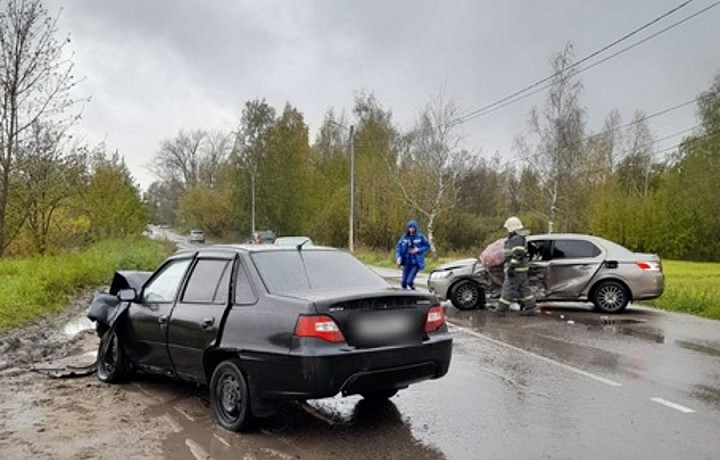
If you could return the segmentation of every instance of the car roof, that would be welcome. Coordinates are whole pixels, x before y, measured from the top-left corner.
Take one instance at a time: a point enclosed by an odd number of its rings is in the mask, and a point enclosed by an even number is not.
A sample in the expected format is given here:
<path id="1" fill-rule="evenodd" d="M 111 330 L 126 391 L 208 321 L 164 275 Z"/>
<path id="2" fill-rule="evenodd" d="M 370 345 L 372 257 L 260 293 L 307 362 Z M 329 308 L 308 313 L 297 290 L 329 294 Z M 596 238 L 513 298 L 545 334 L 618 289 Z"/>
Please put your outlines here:
<path id="1" fill-rule="evenodd" d="M 170 257 L 181 257 L 198 253 L 206 255 L 214 253 L 222 253 L 226 254 L 230 252 L 241 253 L 279 252 L 291 252 L 298 251 L 297 246 L 288 246 L 264 244 L 265 245 L 247 244 L 216 244 L 198 248 L 191 248 L 178 250 Z M 324 251 L 343 252 L 339 249 L 330 247 L 318 246 L 303 246 L 301 252 L 314 251 Z"/>

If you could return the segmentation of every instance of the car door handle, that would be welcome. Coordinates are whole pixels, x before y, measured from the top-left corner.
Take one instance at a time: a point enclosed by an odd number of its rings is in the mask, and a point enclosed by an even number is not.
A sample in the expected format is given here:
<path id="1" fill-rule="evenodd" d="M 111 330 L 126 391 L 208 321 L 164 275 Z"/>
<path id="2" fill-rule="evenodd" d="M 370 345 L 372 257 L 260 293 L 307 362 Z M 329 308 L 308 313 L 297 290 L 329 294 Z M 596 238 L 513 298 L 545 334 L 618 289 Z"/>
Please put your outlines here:
<path id="1" fill-rule="evenodd" d="M 203 329 L 210 329 L 214 324 L 215 319 L 214 317 L 210 317 L 208 318 L 204 318 L 201 323 L 202 330 Z"/>
<path id="2" fill-rule="evenodd" d="M 157 321 L 158 321 L 160 328 L 163 329 L 167 327 L 169 317 L 167 315 L 163 315 L 163 316 L 158 317 Z"/>

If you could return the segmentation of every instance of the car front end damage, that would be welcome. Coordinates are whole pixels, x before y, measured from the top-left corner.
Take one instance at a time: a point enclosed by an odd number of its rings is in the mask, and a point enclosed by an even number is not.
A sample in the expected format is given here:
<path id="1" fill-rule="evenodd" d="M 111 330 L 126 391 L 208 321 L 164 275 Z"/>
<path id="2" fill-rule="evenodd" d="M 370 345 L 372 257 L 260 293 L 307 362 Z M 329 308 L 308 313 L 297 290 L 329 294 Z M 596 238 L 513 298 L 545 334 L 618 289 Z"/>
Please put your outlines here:
<path id="1" fill-rule="evenodd" d="M 106 330 L 114 325 L 123 312 L 127 309 L 129 302 L 124 302 L 119 299 L 118 292 L 124 289 L 133 289 L 138 293 L 145 282 L 153 272 L 139 271 L 117 271 L 114 275 L 107 292 L 95 292 L 88 309 L 87 316 L 90 320 L 96 322 L 98 333 L 102 334 Z"/>
<path id="2" fill-rule="evenodd" d="M 428 277 L 428 288 L 430 292 L 434 294 L 441 300 L 448 300 L 450 297 L 451 289 L 459 280 L 471 278 L 481 281 L 486 277 L 484 274 L 484 268 L 481 263 L 477 258 L 468 258 L 450 262 L 439 266 L 435 269 L 431 271 Z"/>

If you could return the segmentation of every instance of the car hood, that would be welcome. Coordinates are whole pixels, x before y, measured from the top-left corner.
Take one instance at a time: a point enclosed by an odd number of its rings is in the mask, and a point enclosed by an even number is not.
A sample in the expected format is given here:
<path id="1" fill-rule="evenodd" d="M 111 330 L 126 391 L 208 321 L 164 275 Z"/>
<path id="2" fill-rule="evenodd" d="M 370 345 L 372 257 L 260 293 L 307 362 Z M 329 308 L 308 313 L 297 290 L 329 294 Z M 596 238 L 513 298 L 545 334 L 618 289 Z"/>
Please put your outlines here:
<path id="1" fill-rule="evenodd" d="M 441 265 L 434 269 L 433 271 L 443 271 L 450 270 L 467 267 L 480 262 L 477 258 L 468 258 L 466 259 L 461 259 L 449 262 Z"/>
<path id="2" fill-rule="evenodd" d="M 139 292 L 142 288 L 145 282 L 152 274 L 152 272 L 146 271 L 116 271 L 110 285 L 109 293 L 114 295 L 123 289 L 132 288 Z"/>

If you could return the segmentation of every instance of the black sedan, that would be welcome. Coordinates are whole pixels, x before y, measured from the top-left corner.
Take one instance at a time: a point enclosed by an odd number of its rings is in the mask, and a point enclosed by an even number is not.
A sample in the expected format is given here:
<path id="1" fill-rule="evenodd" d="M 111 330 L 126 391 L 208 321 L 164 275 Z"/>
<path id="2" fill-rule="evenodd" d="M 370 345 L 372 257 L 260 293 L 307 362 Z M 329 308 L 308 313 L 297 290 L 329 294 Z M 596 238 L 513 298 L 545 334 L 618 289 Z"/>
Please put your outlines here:
<path id="1" fill-rule="evenodd" d="M 107 294 L 96 294 L 87 316 L 95 321 L 102 338 L 98 353 L 97 374 L 100 380 L 112 383 L 124 381 L 137 371 L 161 374 L 209 385 L 212 412 L 221 426 L 234 431 L 247 429 L 256 417 L 272 415 L 283 401 L 359 394 L 368 399 L 385 400 L 410 384 L 444 376 L 450 365 L 452 342 L 442 309 L 434 295 L 394 288 L 351 255 L 340 250 L 318 247 L 286 247 L 267 245 L 210 246 L 175 253 L 154 272 L 117 272 Z"/>

